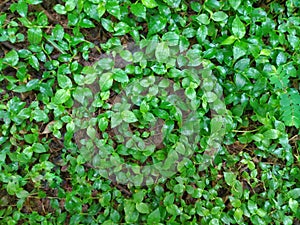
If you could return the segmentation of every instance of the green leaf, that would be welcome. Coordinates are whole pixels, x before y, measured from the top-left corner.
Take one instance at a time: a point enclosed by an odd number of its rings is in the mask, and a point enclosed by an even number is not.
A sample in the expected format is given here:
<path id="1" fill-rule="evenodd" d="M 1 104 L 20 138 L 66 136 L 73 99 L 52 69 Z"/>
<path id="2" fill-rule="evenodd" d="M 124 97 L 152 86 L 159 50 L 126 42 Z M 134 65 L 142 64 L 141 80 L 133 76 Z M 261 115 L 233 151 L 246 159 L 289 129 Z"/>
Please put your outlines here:
<path id="1" fill-rule="evenodd" d="M 295 188 L 291 190 L 286 194 L 291 198 L 294 199 L 298 199 L 300 196 L 300 188 Z"/>
<path id="2" fill-rule="evenodd" d="M 42 110 L 38 108 L 39 109 L 35 109 L 32 113 L 34 121 L 35 119 L 38 122 L 48 122 L 49 118 L 48 120 L 48 115 Z"/>
<path id="3" fill-rule="evenodd" d="M 237 208 L 234 213 L 234 217 L 237 222 L 240 222 L 242 220 L 243 216 L 243 210 L 239 208 Z"/>
<path id="4" fill-rule="evenodd" d="M 161 215 L 158 207 L 157 209 L 156 209 L 148 215 L 147 220 L 147 222 L 148 224 L 152 224 L 159 223 L 161 219 Z"/>
<path id="5" fill-rule="evenodd" d="M 199 43 L 203 43 L 205 40 L 208 34 L 208 30 L 206 26 L 205 25 L 201 25 L 198 29 L 196 33 L 196 37 Z"/>
<path id="6" fill-rule="evenodd" d="M 139 17 L 146 19 L 146 7 L 143 5 L 139 3 L 135 3 L 137 4 L 132 4 L 130 7 L 131 12 L 136 16 Z"/>
<path id="7" fill-rule="evenodd" d="M 90 20 L 85 18 L 83 19 L 79 22 L 79 26 L 83 28 L 91 28 L 95 27 L 94 23 Z"/>
<path id="8" fill-rule="evenodd" d="M 8 65 L 12 66 L 16 66 L 17 65 L 19 61 L 19 57 L 17 51 L 16 53 L 16 49 L 15 51 L 14 49 L 10 51 L 5 55 L 4 59 L 4 63 L 5 61 Z"/>
<path id="9" fill-rule="evenodd" d="M 120 10 L 120 6 L 118 1 L 114 0 L 110 0 L 106 2 L 106 8 L 107 12 L 108 12 L 112 15 L 119 19 L 120 19 L 121 15 Z"/>
<path id="10" fill-rule="evenodd" d="M 126 122 L 129 123 L 137 122 L 138 120 L 133 112 L 132 112 L 128 110 L 124 110 L 126 111 L 122 111 L 121 114 L 122 119 Z"/>
<path id="11" fill-rule="evenodd" d="M 111 128 L 115 128 L 116 127 L 122 123 L 122 118 L 121 113 L 113 113 L 111 117 Z"/>
<path id="12" fill-rule="evenodd" d="M 28 10 L 28 5 L 24 2 L 18 2 L 17 7 L 17 12 L 21 15 L 19 16 L 26 17 Z"/>
<path id="13" fill-rule="evenodd" d="M 185 91 L 186 96 L 190 99 L 193 100 L 196 98 L 196 92 L 194 88 L 188 87 Z"/>
<path id="14" fill-rule="evenodd" d="M 233 44 L 236 40 L 236 37 L 232 35 L 232 36 L 227 37 L 224 41 L 222 41 L 221 45 L 229 45 Z"/>
<path id="15" fill-rule="evenodd" d="M 55 94 L 54 99 L 53 97 L 53 102 L 58 105 L 61 104 L 62 104 L 69 100 L 71 96 L 70 91 L 68 90 L 63 89 L 59 89 Z"/>
<path id="16" fill-rule="evenodd" d="M 223 173 L 224 175 L 225 181 L 229 186 L 233 186 L 236 180 L 236 175 L 234 173 L 230 172 L 225 172 Z"/>
<path id="17" fill-rule="evenodd" d="M 101 18 L 101 24 L 106 31 L 110 32 L 114 32 L 114 28 L 113 23 L 111 20 L 105 18 Z"/>
<path id="18" fill-rule="evenodd" d="M 39 44 L 42 40 L 42 32 L 41 28 L 37 28 L 36 27 L 28 29 L 27 34 L 28 40 L 31 44 L 35 45 Z"/>
<path id="19" fill-rule="evenodd" d="M 212 19 L 217 22 L 220 22 L 226 20 L 228 17 L 228 15 L 222 11 L 217 11 L 219 12 L 215 12 L 212 16 Z"/>
<path id="20" fill-rule="evenodd" d="M 160 42 L 162 43 L 158 43 L 155 51 L 155 55 L 158 62 L 163 63 L 167 62 L 170 56 L 170 51 L 168 46 L 166 42 Z"/>
<path id="21" fill-rule="evenodd" d="M 196 20 L 200 23 L 204 25 L 208 25 L 210 22 L 210 21 L 209 17 L 205 14 L 200 14 L 197 18 L 196 16 Z"/>
<path id="22" fill-rule="evenodd" d="M 148 214 L 150 212 L 149 207 L 146 203 L 141 203 L 143 202 L 139 203 L 136 203 L 136 207 L 137 211 L 144 214 Z"/>
<path id="23" fill-rule="evenodd" d="M 238 9 L 240 5 L 242 0 L 229 0 L 229 3 L 231 7 L 235 10 L 237 10 Z"/>
<path id="24" fill-rule="evenodd" d="M 179 35 L 177 33 L 173 32 L 169 32 L 165 33 L 162 37 L 162 40 L 166 42 L 168 42 L 166 43 L 170 46 L 178 46 L 179 42 Z"/>
<path id="25" fill-rule="evenodd" d="M 113 79 L 121 83 L 127 83 L 129 80 L 127 73 L 123 70 L 119 68 L 117 68 L 113 70 Z"/>
<path id="26" fill-rule="evenodd" d="M 66 88 L 70 88 L 72 87 L 72 83 L 71 79 L 67 76 L 62 74 L 58 74 L 57 77 L 58 84 L 61 88 L 65 89 Z"/>
<path id="27" fill-rule="evenodd" d="M 158 33 L 164 29 L 167 23 L 167 18 L 163 16 L 159 15 L 155 15 L 157 16 L 152 16 L 150 19 L 148 26 L 149 27 L 148 36 L 150 36 L 156 33 Z"/>
<path id="28" fill-rule="evenodd" d="M 154 0 L 142 0 L 142 4 L 148 8 L 155 8 L 157 5 L 156 1 Z"/>
<path id="29" fill-rule="evenodd" d="M 109 72 L 105 73 L 104 73 L 100 75 L 99 83 L 101 90 L 101 91 L 105 91 L 109 90 L 112 86 L 113 82 L 113 74 Z"/>
<path id="30" fill-rule="evenodd" d="M 61 41 L 63 39 L 64 35 L 64 29 L 60 24 L 56 24 L 53 30 L 52 31 L 52 37 L 56 40 Z"/>
<path id="31" fill-rule="evenodd" d="M 181 0 L 164 0 L 164 2 L 168 4 L 170 7 L 174 8 L 178 8 L 181 2 Z"/>
<path id="32" fill-rule="evenodd" d="M 295 200 L 291 198 L 289 200 L 289 206 L 294 213 L 296 213 L 298 209 L 299 205 L 298 201 Z"/>
<path id="33" fill-rule="evenodd" d="M 33 152 L 39 153 L 43 153 L 47 151 L 45 147 L 40 143 L 36 143 L 32 145 L 32 148 Z"/>
<path id="34" fill-rule="evenodd" d="M 102 59 L 97 62 L 97 66 L 98 66 L 103 70 L 111 70 L 113 68 L 114 64 L 114 63 L 113 59 L 109 58 L 104 58 Z"/>
<path id="35" fill-rule="evenodd" d="M 243 56 L 247 54 L 248 49 L 248 45 L 246 43 L 241 41 L 237 41 L 237 43 L 236 41 L 233 47 L 233 52 L 234 60 L 236 60 Z"/>
<path id="36" fill-rule="evenodd" d="M 243 38 L 244 37 L 246 33 L 246 29 L 244 25 L 241 21 L 237 15 L 233 21 L 232 25 L 232 29 L 233 35 L 237 37 L 239 39 Z"/>
<path id="37" fill-rule="evenodd" d="M 278 139 L 279 135 L 280 135 L 280 131 L 279 131 L 275 129 L 270 129 L 265 132 L 263 134 L 266 139 Z"/>

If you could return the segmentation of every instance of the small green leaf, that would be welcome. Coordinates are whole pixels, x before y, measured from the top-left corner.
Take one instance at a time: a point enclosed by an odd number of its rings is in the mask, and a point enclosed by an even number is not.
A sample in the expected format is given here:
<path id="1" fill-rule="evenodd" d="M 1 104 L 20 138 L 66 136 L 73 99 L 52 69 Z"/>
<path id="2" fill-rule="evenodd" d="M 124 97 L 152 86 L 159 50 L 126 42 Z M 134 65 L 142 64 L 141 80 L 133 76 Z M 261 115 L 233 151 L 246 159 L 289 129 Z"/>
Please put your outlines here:
<path id="1" fill-rule="evenodd" d="M 128 110 L 124 110 L 126 111 L 122 111 L 121 114 L 122 119 L 126 122 L 129 123 L 137 122 L 138 120 L 133 112 L 132 112 Z"/>
<path id="2" fill-rule="evenodd" d="M 104 73 L 100 75 L 99 83 L 101 90 L 101 91 L 105 91 L 109 90 L 112 86 L 113 82 L 113 76 L 112 76 L 113 74 L 109 72 L 105 73 Z"/>
<path id="3" fill-rule="evenodd" d="M 125 83 L 129 81 L 129 79 L 127 73 L 123 70 L 119 68 L 117 68 L 113 70 L 113 79 L 121 83 Z"/>
<path id="4" fill-rule="evenodd" d="M 42 32 L 41 28 L 37 28 L 36 27 L 28 29 L 27 34 L 28 40 L 31 44 L 35 45 L 39 44 L 42 40 Z"/>
<path id="5" fill-rule="evenodd" d="M 45 147 L 40 143 L 36 143 L 32 145 L 32 148 L 33 152 L 39 153 L 43 153 L 47 151 Z"/>
<path id="6" fill-rule="evenodd" d="M 291 190 L 286 194 L 291 198 L 296 199 L 298 199 L 300 196 L 300 188 L 295 188 Z"/>
<path id="7" fill-rule="evenodd" d="M 63 89 L 59 89 L 55 94 L 54 99 L 53 97 L 53 102 L 58 105 L 61 104 L 62 104 L 69 100 L 71 96 L 70 91 L 68 90 Z"/>
<path id="8" fill-rule="evenodd" d="M 139 203 L 136 203 L 136 207 L 137 211 L 144 214 L 148 214 L 150 210 L 149 211 L 149 206 L 145 203 L 141 203 L 143 202 Z"/>
<path id="9" fill-rule="evenodd" d="M 228 15 L 222 11 L 217 11 L 219 12 L 215 12 L 212 16 L 212 19 L 217 22 L 220 22 L 226 20 L 228 17 Z"/>
<path id="10" fill-rule="evenodd" d="M 232 25 L 232 29 L 233 35 L 237 37 L 239 39 L 243 38 L 244 37 L 246 33 L 246 29 L 244 25 L 241 21 L 237 15 L 233 21 Z"/>
<path id="11" fill-rule="evenodd" d="M 111 20 L 105 18 L 101 18 L 101 24 L 106 31 L 110 32 L 114 32 L 114 28 L 113 23 Z"/>
<path id="12" fill-rule="evenodd" d="M 231 7 L 235 10 L 237 10 L 241 3 L 241 0 L 229 0 L 229 3 Z"/>
<path id="13" fill-rule="evenodd" d="M 154 0 L 142 0 L 142 4 L 148 8 L 155 8 L 157 5 L 156 1 Z"/>
<path id="14" fill-rule="evenodd" d="M 40 67 L 39 69 L 39 63 L 37 57 L 35 55 L 31 55 L 28 60 L 28 62 L 35 70 L 39 71 Z"/>
<path id="15" fill-rule="evenodd" d="M 57 77 L 58 84 L 61 88 L 65 89 L 63 88 L 70 88 L 72 87 L 72 83 L 71 79 L 67 76 L 62 74 L 58 74 Z"/>
<path id="16" fill-rule="evenodd" d="M 32 112 L 33 118 L 35 121 L 40 122 L 48 122 L 48 115 L 42 110 L 38 108 L 36 109 Z"/>
<path id="17" fill-rule="evenodd" d="M 65 6 L 58 4 L 56 5 L 55 5 L 53 9 L 59 14 L 66 14 L 67 12 L 65 8 Z"/>
<path id="18" fill-rule="evenodd" d="M 222 41 L 221 45 L 229 45 L 233 44 L 236 40 L 236 37 L 232 35 L 232 36 L 227 37 L 224 41 Z"/>
<path id="19" fill-rule="evenodd" d="M 278 139 L 279 135 L 280 135 L 280 131 L 279 131 L 275 129 L 271 129 L 267 130 L 267 131 L 263 133 L 264 137 L 268 139 Z"/>
<path id="20" fill-rule="evenodd" d="M 159 223 L 161 219 L 161 215 L 158 207 L 157 209 L 156 209 L 148 215 L 147 219 L 147 223 L 150 224 L 154 224 Z"/>
<path id="21" fill-rule="evenodd" d="M 5 62 L 9 65 L 11 66 L 15 66 L 17 65 L 19 61 L 19 57 L 17 51 L 16 53 L 16 49 L 15 51 L 14 49 L 10 51 L 5 55 L 4 62 Z"/>
<path id="22" fill-rule="evenodd" d="M 168 60 L 170 55 L 170 51 L 168 46 L 166 42 L 160 42 L 162 43 L 158 43 L 155 51 L 155 55 L 158 62 L 163 63 L 164 63 Z"/>
<path id="23" fill-rule="evenodd" d="M 159 15 L 155 16 L 153 16 L 151 17 L 148 25 L 149 27 L 148 36 L 150 36 L 156 33 L 158 33 L 164 29 L 167 23 L 167 18 L 163 16 Z"/>
<path id="24" fill-rule="evenodd" d="M 146 7 L 143 5 L 139 3 L 135 3 L 137 4 L 132 4 L 130 7 L 131 12 L 136 16 L 139 17 L 146 19 Z"/>
<path id="25" fill-rule="evenodd" d="M 115 128 L 116 127 L 122 123 L 122 118 L 121 113 L 113 113 L 111 117 L 111 128 Z"/>
<path id="26" fill-rule="evenodd" d="M 119 1 L 115 0 L 110 0 L 106 2 L 106 8 L 107 12 L 119 19 L 120 19 L 121 16 L 120 9 Z"/>
<path id="27" fill-rule="evenodd" d="M 294 213 L 296 213 L 298 209 L 299 205 L 298 201 L 295 200 L 291 198 L 289 200 L 289 206 Z"/>
<path id="28" fill-rule="evenodd" d="M 190 99 L 193 100 L 196 98 L 196 92 L 194 88 L 188 87 L 185 91 L 186 96 Z"/>
<path id="29" fill-rule="evenodd" d="M 230 172 L 224 172 L 224 175 L 225 181 L 229 186 L 233 186 L 236 180 L 236 175 L 234 173 Z"/>

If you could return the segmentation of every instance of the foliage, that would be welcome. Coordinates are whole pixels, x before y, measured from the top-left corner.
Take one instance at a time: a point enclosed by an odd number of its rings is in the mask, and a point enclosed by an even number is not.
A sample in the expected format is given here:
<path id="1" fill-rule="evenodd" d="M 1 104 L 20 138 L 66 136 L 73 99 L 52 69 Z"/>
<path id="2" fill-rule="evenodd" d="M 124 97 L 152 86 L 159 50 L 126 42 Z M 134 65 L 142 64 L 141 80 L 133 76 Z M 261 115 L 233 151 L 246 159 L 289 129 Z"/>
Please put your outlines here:
<path id="1" fill-rule="evenodd" d="M 65 0 L 59 1 L 19 0 L 0 2 L 0 147 L 0 218 L 1 224 L 196 224 L 298 224 L 300 220 L 299 138 L 300 116 L 299 77 L 300 51 L 300 0 L 279 1 L 239 0 L 220 1 L 148 0 L 135 1 L 125 0 Z M 191 110 L 198 116 L 197 122 L 183 126 L 185 105 L 181 102 L 174 104 L 166 91 L 169 86 L 171 80 L 174 90 L 182 90 Z M 153 181 L 156 171 L 149 170 L 147 177 L 138 176 L 140 167 L 150 162 L 163 162 L 163 168 L 175 167 L 176 173 Z M 95 146 L 101 149 L 100 153 L 109 155 L 116 173 L 108 174 L 96 168 L 91 158 Z M 155 132 L 147 127 L 160 120 L 166 121 L 163 127 L 164 146 L 157 149 L 142 143 Z M 132 91 L 134 107 L 113 101 L 125 90 Z M 218 145 L 217 153 L 209 165 L 203 168 L 205 148 Z M 201 131 L 194 138 L 195 142 L 191 149 L 185 147 L 189 139 L 183 135 L 194 129 Z M 121 167 L 125 161 L 130 163 L 130 168 L 137 176 L 124 172 Z M 116 136 L 114 129 L 135 130 L 126 138 L 126 132 Z M 145 87 L 150 94 L 141 97 Z M 196 74 L 200 71 L 204 73 L 200 79 Z M 211 140 L 212 134 L 222 138 Z M 211 112 L 222 116 L 222 124 L 219 118 Z M 130 177 L 132 184 L 124 183 Z M 179 161 L 180 157 L 187 155 L 186 159 Z M 159 77 L 163 79 L 157 81 L 152 77 Z M 135 48 L 130 48 L 131 43 L 135 43 Z M 79 127 L 86 133 L 78 132 Z"/>

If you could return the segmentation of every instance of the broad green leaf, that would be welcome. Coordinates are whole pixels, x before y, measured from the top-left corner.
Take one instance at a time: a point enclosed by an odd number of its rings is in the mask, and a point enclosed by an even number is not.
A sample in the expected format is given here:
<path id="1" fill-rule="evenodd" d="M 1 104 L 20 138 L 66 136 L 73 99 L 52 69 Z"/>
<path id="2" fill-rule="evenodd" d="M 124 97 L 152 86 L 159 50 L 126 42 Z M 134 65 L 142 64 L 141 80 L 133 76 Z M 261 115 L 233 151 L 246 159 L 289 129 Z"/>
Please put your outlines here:
<path id="1" fill-rule="evenodd" d="M 243 0 L 229 0 L 229 3 L 231 7 L 235 10 L 237 10 L 239 7 L 242 1 Z"/>
<path id="2" fill-rule="evenodd" d="M 162 40 L 166 42 L 167 42 L 168 46 L 178 46 L 179 40 L 179 35 L 177 33 L 173 32 L 169 32 L 165 33 L 162 37 Z"/>
<path id="3" fill-rule="evenodd" d="M 57 80 L 60 87 L 64 89 L 66 88 L 70 88 L 72 87 L 72 83 L 71 79 L 67 76 L 62 74 L 58 74 L 57 76 Z"/>
<path id="4" fill-rule="evenodd" d="M 125 83 L 129 81 L 129 79 L 127 74 L 124 70 L 117 68 L 113 70 L 113 79 L 121 83 Z"/>
<path id="5" fill-rule="evenodd" d="M 215 12 L 212 16 L 212 19 L 217 22 L 223 21 L 227 19 L 228 17 L 228 16 L 225 12 L 221 11 L 217 11 L 219 12 Z"/>
<path id="6" fill-rule="evenodd" d="M 235 41 L 233 48 L 233 52 L 234 60 L 236 60 L 243 56 L 247 54 L 248 48 L 248 47 L 247 43 L 241 41 L 237 41 L 236 43 Z"/>
<path id="7" fill-rule="evenodd" d="M 158 62 L 163 63 L 167 62 L 170 56 L 170 51 L 168 46 L 166 42 L 160 42 L 162 43 L 158 43 L 155 51 L 155 55 Z"/>
<path id="8" fill-rule="evenodd" d="M 4 59 L 4 63 L 5 61 L 8 65 L 12 66 L 16 66 L 18 64 L 19 60 L 19 56 L 16 50 L 12 49 L 14 50 L 9 51 L 5 56 Z"/>
<path id="9" fill-rule="evenodd" d="M 32 112 L 33 118 L 35 121 L 40 122 L 48 122 L 48 115 L 42 110 L 38 108 L 36 109 Z"/>
<path id="10" fill-rule="evenodd" d="M 45 147 L 40 143 L 36 143 L 32 145 L 32 148 L 33 152 L 39 153 L 43 153 L 47 151 Z"/>
<path id="11" fill-rule="evenodd" d="M 296 199 L 300 198 L 300 188 L 295 188 L 291 190 L 286 194 L 291 198 L 294 199 Z"/>
<path id="12" fill-rule="evenodd" d="M 66 14 L 67 12 L 65 8 L 65 6 L 58 4 L 56 5 L 55 5 L 53 9 L 59 14 Z"/>
<path id="13" fill-rule="evenodd" d="M 40 67 L 39 69 L 39 63 L 37 57 L 35 55 L 31 55 L 28 60 L 29 64 L 36 70 L 39 71 Z"/>
<path id="14" fill-rule="evenodd" d="M 221 45 L 229 45 L 233 44 L 236 40 L 236 37 L 232 35 L 232 36 L 227 37 L 224 41 L 222 41 Z"/>
<path id="15" fill-rule="evenodd" d="M 225 181 L 229 186 L 233 186 L 236 180 L 236 175 L 234 173 L 230 172 L 225 172 L 223 173 L 224 175 Z"/>
<path id="16" fill-rule="evenodd" d="M 161 219 L 161 215 L 158 207 L 157 209 L 156 209 L 148 215 L 147 219 L 147 223 L 150 224 L 154 224 L 159 223 Z"/>
<path id="17" fill-rule="evenodd" d="M 275 129 L 271 129 L 267 130 L 267 131 L 263 133 L 264 137 L 268 139 L 277 139 L 279 137 L 280 133 L 281 132 Z"/>
<path id="18" fill-rule="evenodd" d="M 37 28 L 35 27 L 33 28 L 29 28 L 27 32 L 28 41 L 32 44 L 35 45 L 39 44 L 42 40 L 42 32 L 41 28 Z"/>
<path id="19" fill-rule="evenodd" d="M 232 25 L 232 29 L 233 35 L 237 37 L 238 39 L 242 39 L 245 35 L 246 33 L 246 29 L 244 24 L 243 24 L 238 16 L 237 15 L 233 21 Z"/>
<path id="20" fill-rule="evenodd" d="M 112 15 L 119 19 L 120 19 L 121 15 L 120 10 L 120 6 L 118 1 L 116 0 L 110 0 L 106 2 L 106 8 L 107 12 L 108 12 Z"/>
<path id="21" fill-rule="evenodd" d="M 289 206 L 294 213 L 296 213 L 298 209 L 299 205 L 298 201 L 295 200 L 291 198 L 289 200 Z"/>
<path id="22" fill-rule="evenodd" d="M 154 0 L 142 0 L 142 4 L 148 8 L 155 8 L 157 5 L 156 1 Z"/>
<path id="23" fill-rule="evenodd" d="M 101 24 L 106 31 L 110 32 L 114 32 L 114 28 L 113 23 L 111 20 L 105 18 L 101 18 Z"/>
<path id="24" fill-rule="evenodd" d="M 139 3 L 135 3 L 137 4 L 132 4 L 130 7 L 131 12 L 136 16 L 139 17 L 146 19 L 146 7 L 143 5 Z"/>
<path id="25" fill-rule="evenodd" d="M 148 34 L 148 36 L 150 36 L 154 34 L 158 33 L 164 29 L 167 23 L 167 21 L 166 17 L 159 15 L 155 15 L 157 16 L 152 16 L 150 19 L 149 23 L 148 24 L 149 29 Z"/>
<path id="26" fill-rule="evenodd" d="M 122 123 L 122 118 L 121 113 L 113 113 L 111 117 L 111 128 L 115 128 L 116 127 Z"/>
<path id="27" fill-rule="evenodd" d="M 164 2 L 168 4 L 170 7 L 174 8 L 178 8 L 181 2 L 181 0 L 164 0 Z"/>
<path id="28" fill-rule="evenodd" d="M 109 90 L 112 86 L 113 82 L 113 74 L 109 72 L 105 73 L 104 73 L 100 75 L 99 84 L 99 85 L 101 89 L 101 91 L 105 91 Z"/>
<path id="29" fill-rule="evenodd" d="M 133 112 L 129 111 L 130 110 L 126 110 L 121 112 L 121 116 L 124 121 L 128 123 L 132 123 L 138 121 L 138 120 Z"/>
<path id="30" fill-rule="evenodd" d="M 203 43 L 205 40 L 208 34 L 208 30 L 206 26 L 205 25 L 201 25 L 198 29 L 196 33 L 196 37 L 199 43 Z"/>
<path id="31" fill-rule="evenodd" d="M 150 212 L 149 207 L 146 203 L 145 203 L 139 202 L 141 203 L 136 203 L 136 207 L 137 211 L 144 214 L 148 214 Z"/>
<path id="32" fill-rule="evenodd" d="M 54 99 L 53 97 L 53 102 L 58 105 L 61 104 L 62 104 L 69 100 L 71 96 L 70 91 L 68 90 L 63 89 L 59 89 L 55 94 Z"/>

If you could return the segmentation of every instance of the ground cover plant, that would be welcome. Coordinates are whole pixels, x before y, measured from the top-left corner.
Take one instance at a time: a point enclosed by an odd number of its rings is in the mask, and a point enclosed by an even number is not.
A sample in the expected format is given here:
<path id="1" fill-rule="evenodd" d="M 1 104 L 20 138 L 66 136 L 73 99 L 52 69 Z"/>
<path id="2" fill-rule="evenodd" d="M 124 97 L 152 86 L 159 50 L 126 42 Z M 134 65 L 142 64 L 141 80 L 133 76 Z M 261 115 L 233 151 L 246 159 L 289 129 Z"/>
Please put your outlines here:
<path id="1" fill-rule="evenodd" d="M 191 224 L 286 224 L 300 224 L 300 176 L 299 141 L 300 113 L 299 78 L 300 52 L 300 1 L 222 0 L 187 1 L 181 0 L 21 0 L 5 1 L 0 2 L 0 183 L 0 224 Z"/>

